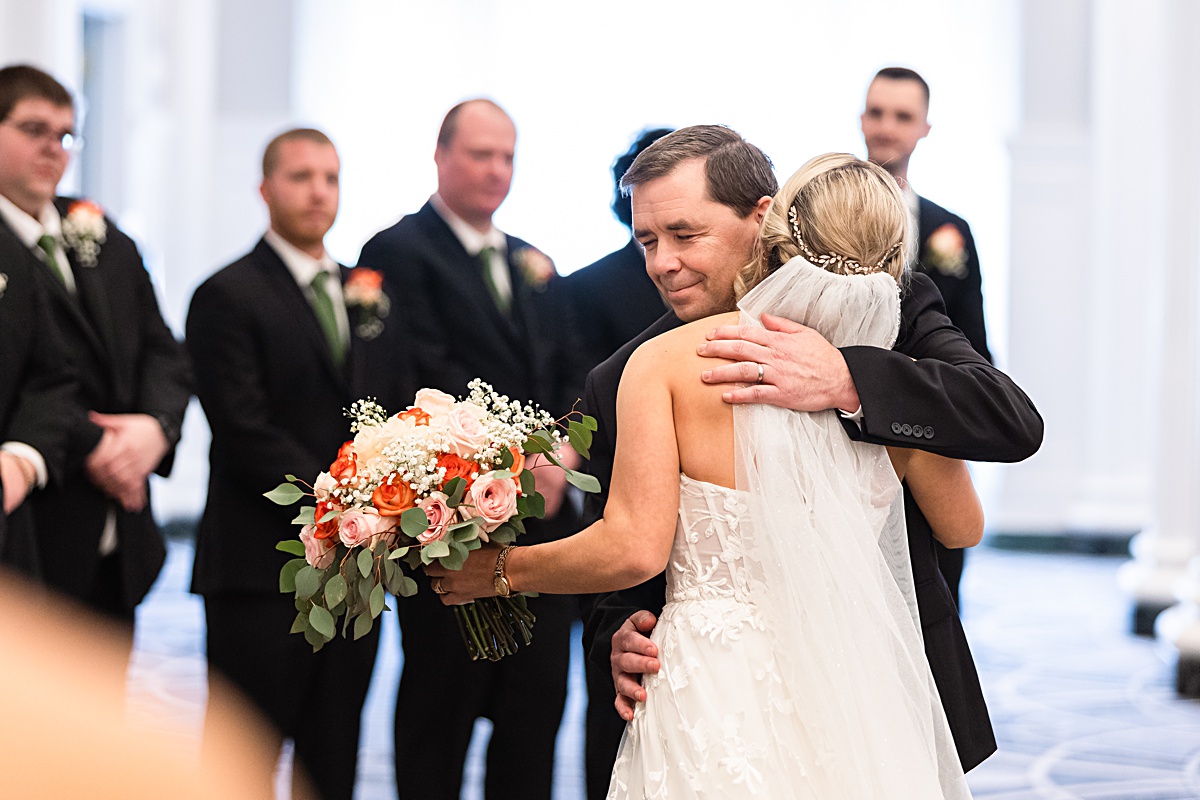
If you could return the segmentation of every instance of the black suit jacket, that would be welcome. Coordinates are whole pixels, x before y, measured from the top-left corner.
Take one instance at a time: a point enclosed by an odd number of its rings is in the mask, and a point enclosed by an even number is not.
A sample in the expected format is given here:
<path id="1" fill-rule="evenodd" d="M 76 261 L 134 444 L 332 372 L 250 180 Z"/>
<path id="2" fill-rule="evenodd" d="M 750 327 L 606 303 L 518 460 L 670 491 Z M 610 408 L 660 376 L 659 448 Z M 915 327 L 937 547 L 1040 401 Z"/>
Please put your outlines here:
<path id="1" fill-rule="evenodd" d="M 76 394 L 78 386 L 63 350 L 61 340 L 35 274 L 38 259 L 21 243 L 7 226 L 0 224 L 0 442 L 15 441 L 32 446 L 43 456 L 51 482 L 61 481 L 67 446 L 67 433 L 85 414 Z M 36 577 L 40 572 L 30 503 L 24 503 L 8 517 L 0 512 L 0 560 Z M 0 506 L 4 496 L 0 487 Z"/>
<path id="2" fill-rule="evenodd" d="M 352 436 L 344 410 L 356 400 L 371 396 L 393 413 L 409 406 L 417 388 L 411 364 L 412 345 L 406 338 L 407 320 L 394 303 L 376 337 L 360 327 L 359 309 L 348 308 L 352 332 L 348 356 L 342 368 L 335 366 L 328 342 L 306 297 L 282 259 L 264 239 L 250 253 L 213 274 L 194 292 L 187 319 L 187 344 L 198 380 L 197 392 L 212 431 L 208 496 L 198 534 L 192 590 L 202 595 L 235 594 L 277 595 L 279 570 L 289 557 L 275 550 L 276 542 L 299 534 L 291 522 L 299 508 L 278 506 L 262 496 L 292 474 L 309 484 L 332 463 L 341 444 Z"/>
<path id="3" fill-rule="evenodd" d="M 980 263 L 971 231 L 965 220 L 924 197 L 919 197 L 918 232 L 919 246 L 917 270 L 929 276 L 942 294 L 946 308 L 946 314 L 954 325 L 960 329 L 977 352 L 991 363 L 992 357 L 988 348 L 981 285 Z M 930 236 L 945 225 L 954 227 L 963 238 L 962 259 L 947 259 L 932 251 L 929 245 Z"/>
<path id="4" fill-rule="evenodd" d="M 645 258 L 636 241 L 632 237 L 624 247 L 567 276 L 563 281 L 573 304 L 578 323 L 585 363 L 591 368 L 600 363 L 662 316 L 667 306 L 646 271 Z"/>
<path id="5" fill-rule="evenodd" d="M 879 444 L 916 447 L 952 457 L 979 460 L 1014 461 L 1030 456 L 1040 446 L 1043 422 L 1031 402 L 1012 381 L 981 358 L 945 316 L 940 296 L 928 278 L 914 274 L 903 295 L 900 337 L 893 351 L 864 347 L 842 348 L 862 401 L 863 430 L 847 420 L 842 423 L 853 438 Z M 995 750 L 995 741 L 973 662 L 949 591 L 935 564 L 928 526 L 918 512 L 909 522 L 909 540 L 927 656 L 945 708 L 964 769 L 971 769 Z M 585 522 L 601 517 L 611 478 L 616 442 L 616 396 L 621 374 L 629 357 L 642 342 L 681 324 L 669 313 L 589 374 L 584 407 L 599 423 L 591 450 L 590 469 L 601 483 L 602 492 L 585 499 Z M 612 636 L 634 610 L 646 609 L 659 614 L 665 599 L 665 574 L 633 588 L 609 594 L 599 602 L 585 624 L 585 647 L 594 666 L 608 671 Z M 920 438 L 911 435 L 914 423 L 923 428 Z M 897 421 L 903 419 L 910 433 Z M 933 435 L 923 435 L 927 426 Z"/>
<path id="6" fill-rule="evenodd" d="M 73 297 L 44 263 L 37 259 L 35 272 L 47 296 L 70 363 L 79 380 L 82 403 L 87 409 L 106 413 L 145 413 L 160 420 L 170 448 L 156 470 L 162 476 L 168 475 L 190 393 L 190 370 L 184 351 L 163 321 L 151 281 L 134 242 L 106 217 L 107 234 L 94 265 L 83 265 L 71 248 L 66 251 L 78 290 Z M 82 468 L 86 458 L 100 440 L 101 430 L 81 415 L 70 426 L 64 480 L 33 496 L 34 518 L 43 555 L 43 571 L 47 583 L 80 599 L 90 594 L 96 575 L 99 545 L 111 501 L 89 481 Z M 153 584 L 165 557 L 165 548 L 148 504 L 140 513 L 117 511 L 118 553 L 120 557 L 123 606 L 131 611 Z M 54 203 L 65 219 L 73 200 L 59 197 Z"/>

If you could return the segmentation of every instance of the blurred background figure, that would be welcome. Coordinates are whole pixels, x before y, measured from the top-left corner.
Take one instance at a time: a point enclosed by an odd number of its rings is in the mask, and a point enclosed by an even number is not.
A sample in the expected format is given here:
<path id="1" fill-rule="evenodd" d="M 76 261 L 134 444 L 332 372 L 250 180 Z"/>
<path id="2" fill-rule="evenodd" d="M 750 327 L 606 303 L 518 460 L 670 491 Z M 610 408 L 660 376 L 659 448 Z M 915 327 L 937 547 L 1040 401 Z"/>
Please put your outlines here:
<path id="1" fill-rule="evenodd" d="M 47 296 L 51 316 L 64 338 L 63 355 L 79 378 L 86 414 L 58 421 L 67 429 L 67 458 L 62 480 L 33 495 L 32 510 L 41 552 L 41 570 L 46 584 L 119 621 L 132 637 L 135 609 L 158 575 L 166 552 L 149 504 L 149 474 L 168 475 L 190 393 L 190 375 L 186 355 L 163 321 L 151 282 L 135 244 L 93 203 L 55 195 L 75 144 L 75 113 L 71 94 L 49 74 L 26 65 L 0 69 L 0 225 L 6 237 L 15 237 L 37 261 L 29 264 Z"/>
<path id="2" fill-rule="evenodd" d="M 869 86 L 861 119 L 861 125 L 869 160 L 883 167 L 897 179 L 917 221 L 918 261 L 915 268 L 929 276 L 941 292 L 950 321 L 962 331 L 975 350 L 991 363 L 992 359 L 987 344 L 979 260 L 971 230 L 965 220 L 915 192 L 908 178 L 909 163 L 919 141 L 930 133 L 931 126 L 927 118 L 930 95 L 928 84 L 918 73 L 908 68 L 890 67 L 879 70 Z M 949 549 L 936 542 L 938 564 L 950 588 L 956 606 L 960 605 L 960 587 L 966 549 Z"/>
<path id="3" fill-rule="evenodd" d="M 566 414 L 581 396 L 586 369 L 581 359 L 571 309 L 550 258 L 526 242 L 497 229 L 492 218 L 507 196 L 512 182 L 516 132 L 510 116 L 490 100 L 476 99 L 457 104 L 444 116 L 434 153 L 438 190 L 420 210 L 374 236 L 363 247 L 358 265 L 381 270 L 406 301 L 406 347 L 419 354 L 420 383 L 460 397 L 476 376 L 512 399 L 536 403 L 557 417 Z M 488 717 L 493 723 L 485 776 L 486 798 L 550 799 L 555 742 L 566 698 L 570 630 L 577 608 L 574 597 L 549 595 L 531 599 L 528 606 L 537 618 L 533 643 L 497 663 L 470 661 L 451 610 L 440 603 L 423 572 L 417 572 L 418 594 L 398 602 L 404 660 L 395 714 L 395 755 L 398 797 L 425 800 L 458 800 L 465 758 L 476 718 Z M 538 489 L 546 498 L 545 520 L 527 520 L 523 542 L 540 542 L 570 534 L 578 529 L 578 511 L 564 500 L 565 477 L 559 469 L 538 470 Z"/>
<path id="4" fill-rule="evenodd" d="M 388 409 L 405 408 L 417 389 L 399 315 L 390 315 L 392 297 L 369 270 L 342 268 L 325 251 L 324 238 L 338 213 L 340 164 L 334 145 L 322 131 L 294 128 L 274 138 L 263 153 L 261 195 L 269 211 L 270 227 L 251 252 L 217 272 L 196 290 L 188 313 L 187 341 L 198 379 L 198 393 L 212 432 L 208 499 L 198 533 L 192 590 L 204 596 L 210 672 L 225 675 L 257 705 L 278 730 L 272 741 L 277 752 L 281 735 L 295 740 L 296 775 L 307 775 L 323 800 L 351 800 L 354 793 L 361 715 L 378 645 L 378 627 L 358 641 L 337 636 L 316 654 L 303 636 L 288 632 L 297 613 L 292 598 L 279 592 L 279 573 L 288 556 L 274 549 L 277 541 L 296 537 L 295 508 L 278 506 L 262 496 L 290 474 L 310 482 L 331 463 L 350 430 L 343 411 L 359 398 L 374 397 Z"/>
<path id="5" fill-rule="evenodd" d="M 602 361 L 641 332 L 669 309 L 647 274 L 644 256 L 636 240 L 631 236 L 624 247 L 567 276 L 565 282 L 577 316 L 584 357 L 589 369 Z M 627 151 L 615 160 L 612 167 L 614 186 L 611 207 L 615 217 L 632 232 L 631 200 L 620 191 L 619 181 L 640 152 L 658 139 L 672 131 L 669 127 L 643 130 Z"/>

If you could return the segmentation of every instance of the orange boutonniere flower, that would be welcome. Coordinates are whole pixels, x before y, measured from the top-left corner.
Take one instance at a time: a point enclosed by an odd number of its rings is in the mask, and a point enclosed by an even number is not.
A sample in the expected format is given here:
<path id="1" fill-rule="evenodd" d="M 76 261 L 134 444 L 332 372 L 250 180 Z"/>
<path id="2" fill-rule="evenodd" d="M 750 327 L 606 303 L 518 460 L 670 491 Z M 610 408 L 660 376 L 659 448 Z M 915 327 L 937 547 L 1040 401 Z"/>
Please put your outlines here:
<path id="1" fill-rule="evenodd" d="M 936 229 L 926 240 L 926 254 L 923 263 L 943 274 L 961 279 L 966 277 L 967 252 L 965 239 L 962 233 L 955 224 L 947 222 Z"/>

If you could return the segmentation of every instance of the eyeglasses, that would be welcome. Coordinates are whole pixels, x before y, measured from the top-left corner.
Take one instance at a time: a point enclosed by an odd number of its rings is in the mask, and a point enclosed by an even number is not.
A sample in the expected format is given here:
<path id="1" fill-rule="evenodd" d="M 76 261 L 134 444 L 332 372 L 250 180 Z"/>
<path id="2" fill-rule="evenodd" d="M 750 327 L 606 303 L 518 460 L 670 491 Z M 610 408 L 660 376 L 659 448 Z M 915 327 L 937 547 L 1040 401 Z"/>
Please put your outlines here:
<path id="1" fill-rule="evenodd" d="M 6 120 L 2 124 L 8 124 L 19 131 L 31 141 L 44 142 L 61 146 L 64 151 L 71 152 L 81 149 L 84 141 L 69 129 L 55 131 L 48 125 L 42 122 L 34 121 L 13 122 Z"/>

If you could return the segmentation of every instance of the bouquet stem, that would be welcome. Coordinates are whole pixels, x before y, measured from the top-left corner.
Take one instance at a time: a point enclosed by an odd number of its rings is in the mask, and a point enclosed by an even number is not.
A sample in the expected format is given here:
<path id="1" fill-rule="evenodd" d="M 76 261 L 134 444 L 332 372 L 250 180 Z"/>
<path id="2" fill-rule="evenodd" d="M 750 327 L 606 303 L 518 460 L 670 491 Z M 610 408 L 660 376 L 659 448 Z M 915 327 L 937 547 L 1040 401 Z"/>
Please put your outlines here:
<path id="1" fill-rule="evenodd" d="M 497 597 L 487 598 L 454 607 L 455 616 L 471 659 L 485 658 L 490 661 L 498 661 L 503 657 L 515 653 L 520 644 L 529 645 L 532 640 L 532 627 L 535 617 L 528 609 L 526 597 L 519 596 L 505 598 Z"/>

